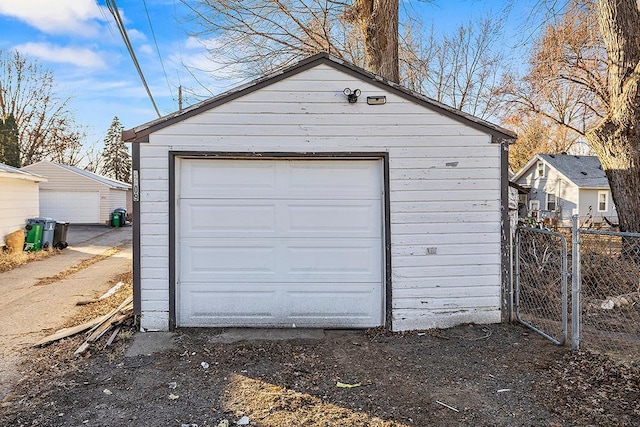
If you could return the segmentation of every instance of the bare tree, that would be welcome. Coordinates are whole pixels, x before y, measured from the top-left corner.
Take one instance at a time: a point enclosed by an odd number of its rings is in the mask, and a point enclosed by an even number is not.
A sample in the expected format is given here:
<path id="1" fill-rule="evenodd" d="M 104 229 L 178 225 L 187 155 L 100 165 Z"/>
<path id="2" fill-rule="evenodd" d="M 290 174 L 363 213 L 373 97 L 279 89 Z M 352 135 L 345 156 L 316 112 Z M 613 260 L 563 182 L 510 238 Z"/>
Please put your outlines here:
<path id="1" fill-rule="evenodd" d="M 81 147 L 80 141 L 82 134 L 78 129 L 67 106 L 68 99 L 57 99 L 55 91 L 55 80 L 51 71 L 42 68 L 34 61 L 28 59 L 17 52 L 9 53 L 0 51 L 0 116 L 14 116 L 18 131 L 21 165 L 27 165 L 43 159 L 67 160 L 77 156 Z"/>
<path id="2" fill-rule="evenodd" d="M 604 115 L 608 104 L 607 71 L 607 55 L 600 37 L 593 3 L 589 1 L 573 0 L 565 6 L 566 12 L 552 17 L 556 20 L 549 24 L 536 44 L 530 59 L 528 74 L 522 78 L 511 75 L 504 78 L 502 90 L 507 94 L 511 105 L 510 115 L 517 111 L 529 117 L 537 117 L 544 120 L 551 126 L 557 127 L 554 133 L 562 133 L 563 128 L 570 140 L 576 140 L 584 137 L 587 131 Z"/>
<path id="3" fill-rule="evenodd" d="M 401 49 L 401 81 L 411 89 L 431 97 L 438 101 L 481 118 L 495 117 L 501 105 L 501 94 L 498 90 L 502 74 L 506 71 L 504 50 L 500 47 L 502 23 L 501 19 L 488 16 L 481 20 L 471 21 L 459 27 L 451 34 L 438 37 L 432 28 L 425 38 L 420 23 L 414 20 L 406 24 Z"/>
<path id="4" fill-rule="evenodd" d="M 242 78 L 259 76 L 277 68 L 293 63 L 312 54 L 326 52 L 359 65 L 364 65 L 354 33 L 356 29 L 345 18 L 346 3 L 332 0 L 226 0 L 222 1 L 210 0 L 181 0 L 192 12 L 192 19 L 201 29 L 193 35 L 198 37 L 209 51 L 212 65 L 211 71 L 225 74 L 229 77 Z"/>
<path id="5" fill-rule="evenodd" d="M 99 141 L 97 141 L 91 144 L 85 144 L 83 149 L 84 153 L 83 161 L 85 170 L 95 173 L 100 173 L 100 172 L 104 166 L 104 160 L 100 146 Z"/>

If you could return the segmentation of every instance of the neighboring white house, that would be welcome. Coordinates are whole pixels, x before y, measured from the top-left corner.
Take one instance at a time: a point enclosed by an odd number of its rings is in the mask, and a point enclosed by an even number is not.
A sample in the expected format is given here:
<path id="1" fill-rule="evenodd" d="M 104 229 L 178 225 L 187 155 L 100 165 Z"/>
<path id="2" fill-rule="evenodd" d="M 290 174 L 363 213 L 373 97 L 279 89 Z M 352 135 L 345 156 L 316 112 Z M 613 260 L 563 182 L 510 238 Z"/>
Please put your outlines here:
<path id="1" fill-rule="evenodd" d="M 47 161 L 41 161 L 21 168 L 23 170 L 43 175 L 48 178 L 48 182 L 42 184 L 40 190 L 40 214 L 44 217 L 50 217 L 60 221 L 65 221 L 75 224 L 109 224 L 111 212 L 117 208 L 126 208 L 130 213 L 131 201 L 131 185 L 102 176 L 79 168 Z"/>
<path id="2" fill-rule="evenodd" d="M 182 326 L 366 328 L 380 326 L 401 330 L 446 327 L 466 322 L 489 323 L 501 321 L 502 288 L 508 280 L 507 154 L 515 134 L 426 98 L 328 55 L 318 54 L 293 66 L 189 108 L 124 132 L 124 141 L 133 142 L 134 226 L 134 302 L 144 330 L 165 330 Z"/>
<path id="3" fill-rule="evenodd" d="M 603 224 L 605 216 L 611 223 L 618 223 L 617 215 L 606 176 L 599 160 L 596 156 L 585 156 L 550 154 L 536 154 L 511 180 L 527 189 L 528 193 L 527 200 L 529 215 L 545 218 L 562 226 L 570 226 L 572 215 L 579 214 L 580 224 Z"/>
<path id="4" fill-rule="evenodd" d="M 48 181 L 45 177 L 25 171 L 0 163 L 0 247 L 5 246 L 5 239 L 8 234 L 18 230 L 24 229 L 28 218 L 39 217 L 39 184 Z"/>

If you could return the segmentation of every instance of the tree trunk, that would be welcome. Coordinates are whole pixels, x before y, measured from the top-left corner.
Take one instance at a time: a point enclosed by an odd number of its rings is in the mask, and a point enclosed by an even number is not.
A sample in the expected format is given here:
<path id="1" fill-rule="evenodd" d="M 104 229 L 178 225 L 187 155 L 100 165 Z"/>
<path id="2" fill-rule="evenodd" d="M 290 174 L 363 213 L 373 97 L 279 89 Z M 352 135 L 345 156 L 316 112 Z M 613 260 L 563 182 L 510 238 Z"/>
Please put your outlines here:
<path id="1" fill-rule="evenodd" d="M 612 193 L 612 197 L 617 209 L 621 231 L 640 232 L 640 125 L 640 39 L 640 14 L 635 0 L 598 0 L 599 25 L 607 51 L 609 64 L 609 72 L 610 106 L 606 116 L 596 127 L 587 133 L 586 137 L 591 147 L 599 158 L 609 181 Z"/>
<path id="2" fill-rule="evenodd" d="M 398 0 L 354 0 L 353 7 L 353 18 L 358 24 L 362 32 L 365 49 L 365 68 L 370 71 L 383 77 L 393 82 L 399 82 L 398 45 Z"/>

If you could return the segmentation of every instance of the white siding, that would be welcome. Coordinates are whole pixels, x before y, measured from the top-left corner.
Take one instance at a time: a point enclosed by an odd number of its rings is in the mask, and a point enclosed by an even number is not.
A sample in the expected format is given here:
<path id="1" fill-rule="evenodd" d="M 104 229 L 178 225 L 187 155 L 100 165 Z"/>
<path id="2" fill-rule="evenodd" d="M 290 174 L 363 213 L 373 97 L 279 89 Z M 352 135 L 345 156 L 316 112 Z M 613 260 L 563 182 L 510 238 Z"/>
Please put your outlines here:
<path id="1" fill-rule="evenodd" d="M 109 194 L 109 209 L 111 212 L 117 208 L 123 208 L 127 209 L 128 204 L 127 201 L 127 196 L 128 190 L 110 189 Z"/>
<path id="2" fill-rule="evenodd" d="M 27 218 L 39 217 L 39 206 L 38 183 L 29 180 L 6 178 L 0 178 L 0 247 L 5 245 L 5 239 L 8 234 L 20 229 L 24 229 Z"/>
<path id="3" fill-rule="evenodd" d="M 598 224 L 604 224 L 604 216 L 610 221 L 614 223 L 618 222 L 617 212 L 614 205 L 610 190 L 606 189 L 581 189 L 580 192 L 579 202 L 580 206 L 580 223 L 587 221 L 589 213 L 591 214 L 591 222 Z M 604 191 L 607 195 L 607 210 L 603 211 L 599 211 L 599 193 Z"/>
<path id="4" fill-rule="evenodd" d="M 388 152 L 390 159 L 391 242 L 393 294 L 393 329 L 402 330 L 450 326 L 462 322 L 498 322 L 500 318 L 501 251 L 500 240 L 500 146 L 492 143 L 489 135 L 328 66 L 322 65 L 300 73 L 151 134 L 149 143 L 140 144 L 141 252 L 147 256 L 141 256 L 142 328 L 163 330 L 168 328 L 168 213 L 169 205 L 167 159 L 168 151 L 283 152 Z M 345 87 L 361 89 L 362 94 L 357 104 L 348 104 L 342 92 Z M 387 104 L 378 106 L 367 105 L 366 96 L 387 95 Z"/>
<path id="5" fill-rule="evenodd" d="M 74 172 L 58 166 L 49 162 L 39 162 L 34 164 L 23 167 L 24 170 L 47 177 L 49 181 L 41 183 L 41 190 L 64 191 L 70 192 L 79 191 L 83 192 L 90 191 L 97 191 L 100 193 L 99 216 L 99 223 L 105 224 L 109 222 L 112 210 L 110 202 L 110 187 L 97 181 Z M 127 204 L 125 199 L 121 206 L 123 207 Z"/>

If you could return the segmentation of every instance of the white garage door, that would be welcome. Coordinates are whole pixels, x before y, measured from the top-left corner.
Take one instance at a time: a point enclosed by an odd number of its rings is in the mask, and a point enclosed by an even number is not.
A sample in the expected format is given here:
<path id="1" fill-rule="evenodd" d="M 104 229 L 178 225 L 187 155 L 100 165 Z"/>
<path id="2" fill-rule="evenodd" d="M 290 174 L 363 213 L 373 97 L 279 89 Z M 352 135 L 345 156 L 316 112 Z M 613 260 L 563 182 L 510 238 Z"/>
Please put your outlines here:
<path id="1" fill-rule="evenodd" d="M 98 191 L 79 191 L 69 192 L 46 190 L 40 190 L 40 216 L 53 218 L 59 221 L 65 221 L 77 224 L 95 224 L 100 223 L 100 195 Z"/>
<path id="2" fill-rule="evenodd" d="M 383 266 L 382 163 L 374 160 L 225 160 L 181 159 L 179 169 L 177 228 L 178 234 L 176 304 L 178 326 L 372 327 L 383 325 Z"/>

